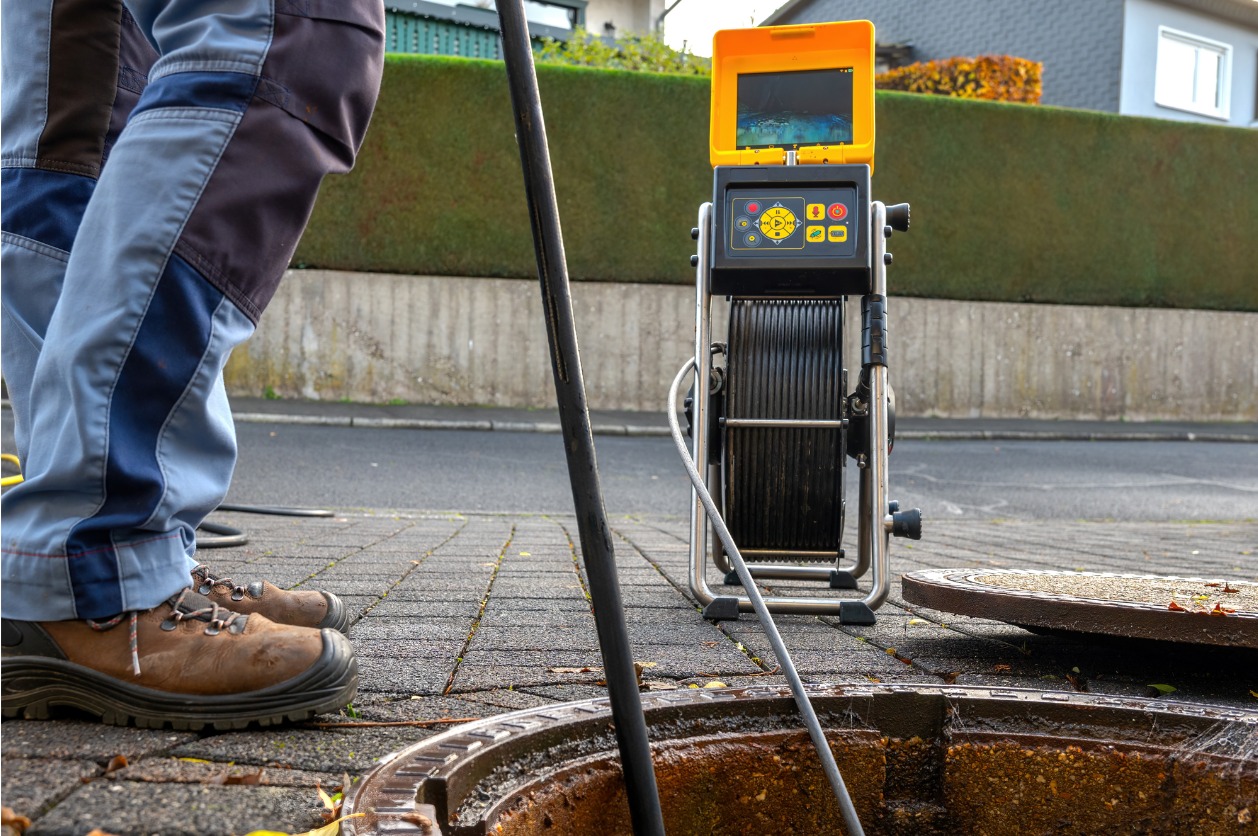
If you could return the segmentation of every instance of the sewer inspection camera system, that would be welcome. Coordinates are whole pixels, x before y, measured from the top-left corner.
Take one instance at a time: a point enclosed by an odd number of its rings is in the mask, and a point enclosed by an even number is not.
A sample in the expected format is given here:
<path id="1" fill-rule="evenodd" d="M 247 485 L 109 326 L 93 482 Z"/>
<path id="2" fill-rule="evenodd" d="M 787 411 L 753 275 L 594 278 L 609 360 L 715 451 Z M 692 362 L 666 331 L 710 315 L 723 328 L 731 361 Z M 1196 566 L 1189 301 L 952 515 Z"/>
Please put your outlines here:
<path id="1" fill-rule="evenodd" d="M 682 379 L 693 367 L 696 381 L 707 381 L 706 397 L 696 397 L 697 382 L 685 402 L 696 469 L 690 545 L 690 587 L 711 620 L 732 619 L 755 608 L 749 596 L 712 591 L 706 578 L 709 558 L 730 586 L 741 582 L 731 567 L 731 551 L 740 551 L 753 578 L 825 582 L 831 590 L 858 590 L 857 580 L 871 569 L 872 585 L 865 597 L 765 597 L 770 612 L 838 615 L 843 624 L 871 624 L 889 589 L 888 548 L 891 535 L 921 539 L 921 511 L 901 509 L 887 498 L 887 459 L 894 437 L 894 398 L 888 383 L 886 267 L 892 262 L 885 243 L 895 230 L 909 230 L 909 205 L 871 201 L 870 184 L 874 161 L 874 26 L 867 21 L 721 31 L 714 36 L 709 159 L 714 167 L 714 198 L 700 207 L 696 229 L 696 354 L 674 381 L 670 414 Z M 844 465 L 849 456 L 859 469 L 858 535 L 856 560 L 847 564 L 841 543 L 845 516 Z M 845 304 L 856 295 L 861 301 L 861 366 L 850 392 L 843 354 Z M 713 342 L 713 300 L 728 299 L 728 327 L 724 342 Z"/>

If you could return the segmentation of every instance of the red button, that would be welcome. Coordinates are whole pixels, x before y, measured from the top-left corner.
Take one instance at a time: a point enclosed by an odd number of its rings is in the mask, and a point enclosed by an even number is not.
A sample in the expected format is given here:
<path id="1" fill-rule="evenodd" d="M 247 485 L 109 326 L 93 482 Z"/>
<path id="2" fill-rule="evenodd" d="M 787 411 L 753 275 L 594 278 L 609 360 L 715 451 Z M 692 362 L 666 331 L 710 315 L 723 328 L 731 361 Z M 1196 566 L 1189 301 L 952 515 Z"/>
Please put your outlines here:
<path id="1" fill-rule="evenodd" d="M 759 213 L 760 207 L 758 203 L 753 201 L 747 204 L 746 211 L 751 214 Z"/>
<path id="2" fill-rule="evenodd" d="M 847 207 L 841 203 L 832 203 L 828 209 L 828 213 L 831 219 L 837 220 L 841 220 L 846 217 L 847 211 Z"/>

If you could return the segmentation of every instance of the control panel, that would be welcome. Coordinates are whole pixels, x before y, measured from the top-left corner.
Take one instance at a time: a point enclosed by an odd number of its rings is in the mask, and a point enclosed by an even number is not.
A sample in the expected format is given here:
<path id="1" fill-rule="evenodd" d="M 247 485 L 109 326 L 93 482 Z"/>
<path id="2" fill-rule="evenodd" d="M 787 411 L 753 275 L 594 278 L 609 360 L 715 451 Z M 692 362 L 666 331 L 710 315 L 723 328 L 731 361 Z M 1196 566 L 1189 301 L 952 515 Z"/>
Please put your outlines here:
<path id="1" fill-rule="evenodd" d="M 761 189 L 732 190 L 727 194 L 728 206 L 724 209 L 732 220 L 728 225 L 730 232 L 729 250 L 733 257 L 768 258 L 799 256 L 829 256 L 850 257 L 855 251 L 857 233 L 853 226 L 856 204 L 856 189 L 801 189 L 789 193 L 778 193 Z"/>
<path id="2" fill-rule="evenodd" d="M 812 165 L 808 166 L 734 166 L 717 168 L 714 198 L 715 220 L 712 260 L 712 293 L 733 296 L 841 296 L 868 292 L 870 277 L 868 236 L 869 168 L 863 165 Z"/>

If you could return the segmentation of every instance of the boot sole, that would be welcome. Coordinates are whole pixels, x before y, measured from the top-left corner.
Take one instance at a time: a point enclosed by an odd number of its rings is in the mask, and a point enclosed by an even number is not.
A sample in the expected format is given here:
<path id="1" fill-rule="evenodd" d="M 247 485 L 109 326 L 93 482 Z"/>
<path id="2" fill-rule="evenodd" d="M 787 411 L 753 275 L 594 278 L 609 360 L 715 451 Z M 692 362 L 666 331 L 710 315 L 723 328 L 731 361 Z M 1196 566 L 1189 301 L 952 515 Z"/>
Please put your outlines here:
<path id="1" fill-rule="evenodd" d="M 339 632 L 323 631 L 323 650 L 317 661 L 302 674 L 268 688 L 238 694 L 216 695 L 190 695 L 165 692 L 129 684 L 68 661 L 44 657 L 26 656 L 5 657 L 0 664 L 0 713 L 6 718 L 48 719 L 65 707 L 86 712 L 111 725 L 198 731 L 204 729 L 227 730 L 300 721 L 344 707 L 353 699 L 358 685 L 357 664 L 350 644 Z"/>

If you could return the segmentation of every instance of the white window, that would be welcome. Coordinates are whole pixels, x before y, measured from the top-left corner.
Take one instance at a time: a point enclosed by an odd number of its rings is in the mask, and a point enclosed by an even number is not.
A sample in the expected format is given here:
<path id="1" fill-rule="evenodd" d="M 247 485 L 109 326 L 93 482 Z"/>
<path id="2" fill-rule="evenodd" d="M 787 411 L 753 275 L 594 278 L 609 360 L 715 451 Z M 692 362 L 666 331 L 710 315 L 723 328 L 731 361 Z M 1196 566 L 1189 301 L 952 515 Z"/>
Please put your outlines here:
<path id="1" fill-rule="evenodd" d="M 1231 59 L 1232 49 L 1230 45 L 1161 26 L 1159 30 L 1155 86 L 1155 104 L 1162 106 L 1225 119 L 1229 118 Z"/>

